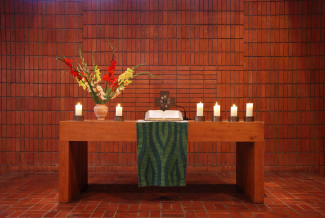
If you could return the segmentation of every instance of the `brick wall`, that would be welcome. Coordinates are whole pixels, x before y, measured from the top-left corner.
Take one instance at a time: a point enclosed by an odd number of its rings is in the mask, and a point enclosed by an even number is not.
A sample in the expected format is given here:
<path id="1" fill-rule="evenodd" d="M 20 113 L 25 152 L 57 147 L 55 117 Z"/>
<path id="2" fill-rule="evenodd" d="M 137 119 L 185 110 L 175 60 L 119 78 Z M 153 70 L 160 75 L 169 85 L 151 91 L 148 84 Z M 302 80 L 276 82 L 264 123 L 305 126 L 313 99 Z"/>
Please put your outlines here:
<path id="1" fill-rule="evenodd" d="M 0 86 L 1 90 L 0 121 L 0 174 L 12 171 L 56 171 L 58 167 L 58 124 L 60 120 L 72 119 L 74 106 L 78 102 L 83 103 L 85 119 L 95 119 L 93 112 L 94 102 L 77 85 L 63 64 L 55 60 L 55 55 L 63 55 L 78 61 L 78 48 L 80 44 L 86 59 L 91 65 L 91 51 L 96 50 L 95 60 L 103 72 L 110 62 L 109 47 L 105 39 L 109 38 L 117 51 L 117 74 L 136 63 L 147 63 L 142 69 L 151 71 L 157 78 L 140 77 L 117 98 L 110 103 L 109 119 L 113 119 L 116 103 L 122 103 L 126 119 L 142 119 L 146 110 L 155 108 L 154 101 L 161 90 L 168 90 L 178 104 L 185 107 L 192 119 L 195 115 L 196 103 L 200 101 L 205 102 L 205 116 L 212 120 L 212 108 L 216 101 L 221 105 L 223 118 L 228 118 L 230 107 L 233 103 L 238 104 L 240 117 L 244 116 L 245 102 L 254 102 L 255 119 L 264 121 L 266 142 L 265 166 L 268 171 L 305 171 L 324 175 L 324 144 L 325 120 L 324 116 L 325 76 L 325 2 L 320 0 L 310 1 L 246 1 L 242 0 L 186 1 L 163 0 L 141 1 L 124 0 L 118 1 L 90 0 L 71 1 L 55 0 L 39 1 L 1 0 L 1 27 L 0 31 L 1 69 Z M 89 166 L 91 171 L 136 171 L 136 143 L 116 143 L 92 142 L 89 147 Z M 233 143 L 194 143 L 189 145 L 188 166 L 190 171 L 234 171 L 235 161 L 235 147 Z"/>

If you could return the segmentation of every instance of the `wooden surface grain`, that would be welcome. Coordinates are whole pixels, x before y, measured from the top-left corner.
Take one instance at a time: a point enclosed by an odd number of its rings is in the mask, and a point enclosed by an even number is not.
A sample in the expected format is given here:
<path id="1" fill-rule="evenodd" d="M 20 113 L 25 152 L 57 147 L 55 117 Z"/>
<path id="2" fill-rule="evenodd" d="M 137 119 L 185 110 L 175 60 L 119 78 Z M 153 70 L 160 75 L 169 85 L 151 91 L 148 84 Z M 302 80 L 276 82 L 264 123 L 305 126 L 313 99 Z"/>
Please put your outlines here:
<path id="1" fill-rule="evenodd" d="M 136 141 L 136 121 L 115 122 L 113 121 L 98 121 L 94 120 L 88 121 L 87 120 L 82 122 L 74 121 L 60 121 L 60 140 L 69 141 Z M 189 142 L 196 142 L 203 141 L 207 142 L 222 141 L 244 142 L 257 141 L 264 141 L 264 122 L 220 122 L 216 123 L 207 121 L 208 122 L 197 122 L 189 121 L 188 138 Z"/>
<path id="2" fill-rule="evenodd" d="M 60 141 L 59 154 L 59 203 L 67 203 L 73 199 L 77 199 L 82 191 L 87 187 L 88 183 L 88 145 L 87 141 Z"/>
<path id="3" fill-rule="evenodd" d="M 255 203 L 264 203 L 264 142 L 236 142 L 236 183 L 239 188 Z"/>

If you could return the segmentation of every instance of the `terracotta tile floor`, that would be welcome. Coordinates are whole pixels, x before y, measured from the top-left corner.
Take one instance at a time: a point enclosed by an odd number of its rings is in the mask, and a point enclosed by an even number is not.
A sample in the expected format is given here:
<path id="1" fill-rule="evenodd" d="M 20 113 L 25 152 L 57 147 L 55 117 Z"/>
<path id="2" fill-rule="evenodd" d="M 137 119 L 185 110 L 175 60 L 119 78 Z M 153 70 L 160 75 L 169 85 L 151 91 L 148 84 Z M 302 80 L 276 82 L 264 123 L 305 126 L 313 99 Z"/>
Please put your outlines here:
<path id="1" fill-rule="evenodd" d="M 66 204 L 58 204 L 58 173 L 12 173 L 0 177 L 0 217 L 66 217 L 152 217 L 294 217 L 298 216 L 311 217 L 325 217 L 325 178 L 307 175 L 302 173 L 267 173 L 265 179 L 265 204 L 252 204 L 235 186 L 235 173 L 209 174 L 187 174 L 188 184 L 186 188 L 137 188 L 137 173 L 90 173 L 88 193 L 82 193 L 81 200 Z"/>

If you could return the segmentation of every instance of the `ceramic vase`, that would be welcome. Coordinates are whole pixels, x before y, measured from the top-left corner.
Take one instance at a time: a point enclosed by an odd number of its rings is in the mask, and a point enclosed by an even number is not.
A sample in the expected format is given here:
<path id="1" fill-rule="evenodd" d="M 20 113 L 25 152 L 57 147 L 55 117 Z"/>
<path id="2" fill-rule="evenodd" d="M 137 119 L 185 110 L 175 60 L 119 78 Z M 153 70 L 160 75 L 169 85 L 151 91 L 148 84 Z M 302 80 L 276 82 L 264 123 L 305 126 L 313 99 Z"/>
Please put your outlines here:
<path id="1" fill-rule="evenodd" d="M 101 121 L 105 120 L 106 117 L 108 112 L 108 107 L 104 104 L 96 104 L 96 106 L 94 108 L 94 112 L 97 118 L 97 120 L 101 120 Z"/>

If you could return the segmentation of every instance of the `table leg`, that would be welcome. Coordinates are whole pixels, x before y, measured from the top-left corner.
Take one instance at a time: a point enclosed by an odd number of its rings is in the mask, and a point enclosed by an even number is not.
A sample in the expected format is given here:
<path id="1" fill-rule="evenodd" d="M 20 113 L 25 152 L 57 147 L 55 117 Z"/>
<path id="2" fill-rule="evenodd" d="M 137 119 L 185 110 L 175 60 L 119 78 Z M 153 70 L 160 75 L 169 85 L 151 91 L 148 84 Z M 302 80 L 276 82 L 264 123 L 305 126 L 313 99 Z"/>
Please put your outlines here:
<path id="1" fill-rule="evenodd" d="M 60 141 L 59 154 L 59 203 L 66 203 L 70 201 L 79 197 L 81 191 L 87 187 L 88 181 L 88 146 L 86 141 L 77 142 L 73 141 Z"/>
<path id="2" fill-rule="evenodd" d="M 242 189 L 245 194 L 255 203 L 264 203 L 264 142 L 236 142 L 236 183 L 238 187 Z"/>

